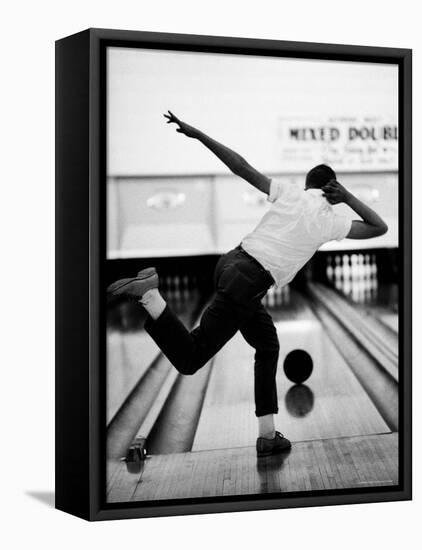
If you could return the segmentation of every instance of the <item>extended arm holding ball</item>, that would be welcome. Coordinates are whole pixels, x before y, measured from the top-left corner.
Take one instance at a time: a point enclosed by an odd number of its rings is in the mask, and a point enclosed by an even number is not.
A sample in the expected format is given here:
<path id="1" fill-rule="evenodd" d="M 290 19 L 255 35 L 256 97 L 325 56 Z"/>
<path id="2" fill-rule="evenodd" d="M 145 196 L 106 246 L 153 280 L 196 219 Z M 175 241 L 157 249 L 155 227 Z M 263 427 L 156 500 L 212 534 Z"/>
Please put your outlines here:
<path id="1" fill-rule="evenodd" d="M 179 127 L 176 131 L 199 141 L 212 152 L 236 175 L 247 181 L 262 192 L 269 194 L 270 182 L 271 180 L 251 166 L 243 157 L 234 151 L 213 139 L 197 129 L 180 120 L 169 110 L 164 116 L 168 123 L 176 123 Z"/>

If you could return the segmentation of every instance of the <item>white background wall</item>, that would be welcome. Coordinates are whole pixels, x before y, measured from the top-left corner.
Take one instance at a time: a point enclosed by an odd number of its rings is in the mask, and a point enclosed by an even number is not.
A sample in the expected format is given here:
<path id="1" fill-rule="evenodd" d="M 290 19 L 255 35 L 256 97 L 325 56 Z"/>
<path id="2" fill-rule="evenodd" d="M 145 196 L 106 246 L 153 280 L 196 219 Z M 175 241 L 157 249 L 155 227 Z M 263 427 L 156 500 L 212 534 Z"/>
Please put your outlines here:
<path id="1" fill-rule="evenodd" d="M 286 145 L 285 129 L 288 118 L 300 118 L 303 125 L 315 125 L 328 124 L 329 117 L 378 117 L 385 123 L 397 125 L 398 68 L 394 65 L 371 64 L 200 53 L 155 51 L 121 48 L 110 48 L 108 54 L 108 174 L 113 175 L 191 174 L 228 173 L 224 165 L 199 143 L 176 133 L 174 125 L 169 127 L 162 115 L 169 109 L 184 120 L 239 152 L 261 171 L 273 173 L 302 169 L 301 164 L 291 166 L 283 158 L 283 149 Z M 306 171 L 312 167 L 307 162 Z M 342 166 L 332 166 L 338 171 Z"/>
<path id="2" fill-rule="evenodd" d="M 36 493 L 49 502 L 53 488 L 53 333 L 53 296 L 54 67 L 53 40 L 90 26 L 311 41 L 405 47 L 413 47 L 415 51 L 415 153 L 421 150 L 421 107 L 422 85 L 420 67 L 422 44 L 417 2 L 406 0 L 400 2 L 356 0 L 349 3 L 330 0 L 288 2 L 217 0 L 202 2 L 185 0 L 148 2 L 143 0 L 52 2 L 40 0 L 9 3 L 2 5 L 1 62 L 2 177 L 1 230 L 3 260 L 1 272 L 2 289 L 1 404 L 1 542 L 4 548 L 59 548 L 63 550 L 79 548 L 200 548 L 211 549 L 237 547 L 255 550 L 268 547 L 295 548 L 350 549 L 380 547 L 386 549 L 415 548 L 420 537 L 421 497 L 421 400 L 415 399 L 415 501 L 411 502 L 157 519 L 90 524 L 55 511 L 30 494 Z M 422 227 L 418 213 L 422 200 L 419 184 L 421 180 L 421 162 L 416 159 L 414 179 L 415 241 L 418 245 Z M 421 332 L 420 253 L 415 248 L 415 336 Z M 414 379 L 417 399 L 421 386 L 421 347 L 416 345 Z"/>

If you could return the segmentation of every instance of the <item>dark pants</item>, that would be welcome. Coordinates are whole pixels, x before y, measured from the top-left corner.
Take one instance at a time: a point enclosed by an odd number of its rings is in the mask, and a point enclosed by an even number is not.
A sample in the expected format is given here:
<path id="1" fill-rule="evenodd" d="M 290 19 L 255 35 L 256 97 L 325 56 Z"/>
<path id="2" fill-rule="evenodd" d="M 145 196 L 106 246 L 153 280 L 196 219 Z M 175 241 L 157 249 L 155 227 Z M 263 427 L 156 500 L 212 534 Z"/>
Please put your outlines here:
<path id="1" fill-rule="evenodd" d="M 279 344 L 276 330 L 271 317 L 260 301 L 274 281 L 270 274 L 254 259 L 239 247 L 220 257 L 215 270 L 214 277 L 216 292 L 211 303 L 203 313 L 199 326 L 190 332 L 185 327 L 167 306 L 158 319 L 154 321 L 151 317 L 146 320 L 145 329 L 180 373 L 187 375 L 193 374 L 210 360 L 239 330 L 245 339 L 255 350 L 254 382 L 255 414 L 259 416 L 278 412 L 278 405 L 276 385 L 276 374 L 279 351 Z"/>

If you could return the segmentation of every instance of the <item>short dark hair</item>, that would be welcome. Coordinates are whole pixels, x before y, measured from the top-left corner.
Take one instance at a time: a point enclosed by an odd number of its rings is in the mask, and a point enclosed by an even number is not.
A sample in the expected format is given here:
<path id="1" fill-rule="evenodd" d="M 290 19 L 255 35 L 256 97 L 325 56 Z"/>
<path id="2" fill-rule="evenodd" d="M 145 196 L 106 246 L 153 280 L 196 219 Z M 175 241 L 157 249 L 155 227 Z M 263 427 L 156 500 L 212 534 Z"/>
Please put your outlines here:
<path id="1" fill-rule="evenodd" d="M 306 187 L 313 188 L 320 188 L 325 185 L 328 181 L 332 179 L 336 179 L 336 174 L 332 168 L 324 164 L 321 164 L 314 167 L 307 173 L 306 178 Z"/>

